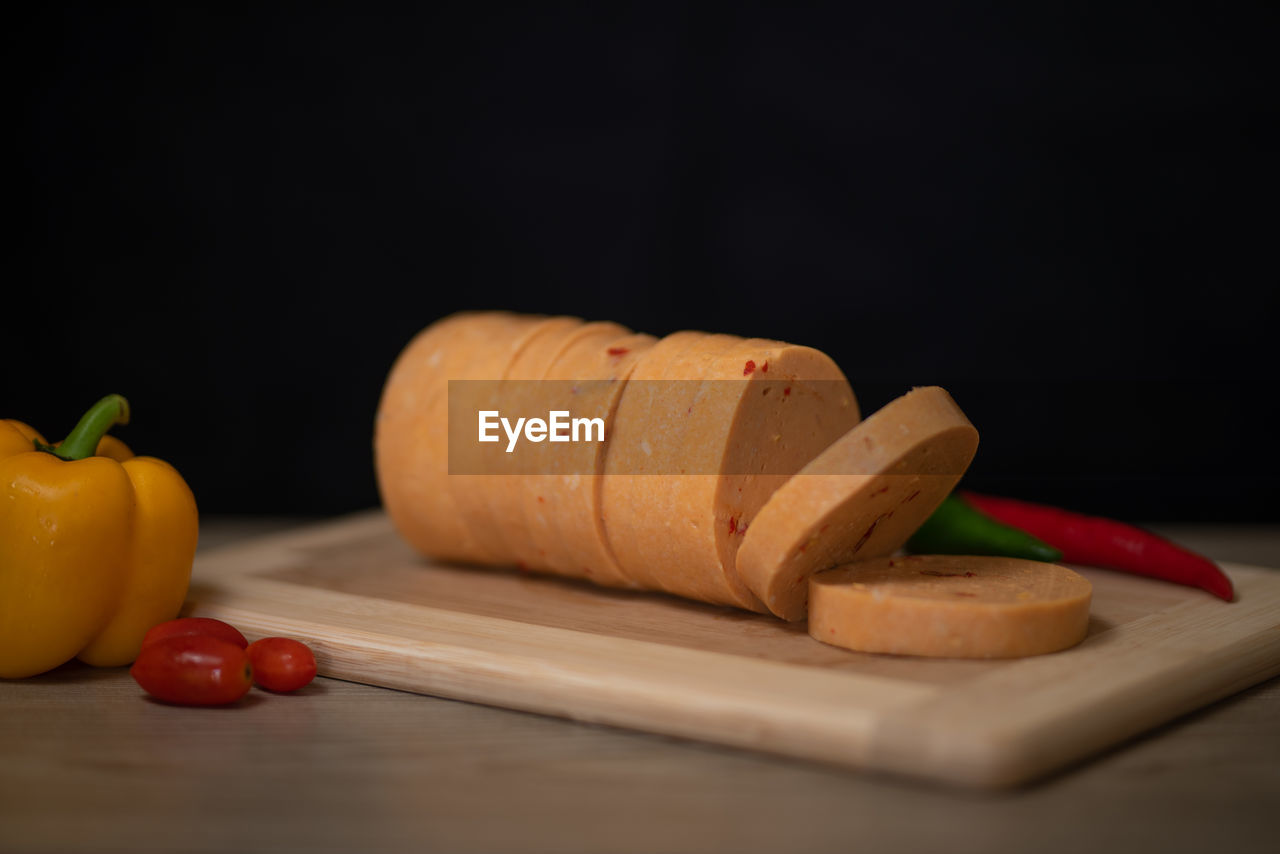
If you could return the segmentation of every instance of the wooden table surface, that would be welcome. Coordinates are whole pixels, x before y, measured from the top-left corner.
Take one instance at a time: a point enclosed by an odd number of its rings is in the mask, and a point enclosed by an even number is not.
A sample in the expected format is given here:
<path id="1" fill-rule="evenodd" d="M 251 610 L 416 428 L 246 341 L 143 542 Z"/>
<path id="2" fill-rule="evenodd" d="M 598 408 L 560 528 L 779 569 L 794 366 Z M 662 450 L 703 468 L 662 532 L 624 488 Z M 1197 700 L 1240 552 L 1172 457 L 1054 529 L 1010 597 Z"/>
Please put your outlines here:
<path id="1" fill-rule="evenodd" d="M 296 696 L 252 695 L 232 708 L 190 710 L 146 700 L 125 670 L 69 665 L 38 678 L 0 682 L 0 852 L 153 851 L 224 851 L 697 852 L 886 851 L 921 852 L 1272 851 L 1280 838 L 1280 678 L 1254 687 L 1031 788 L 992 795 L 955 791 L 770 757 L 320 678 Z M 1280 526 L 1153 526 L 1218 559 L 1280 568 Z M 212 518 L 202 524 L 202 549 L 287 527 L 302 520 Z"/>

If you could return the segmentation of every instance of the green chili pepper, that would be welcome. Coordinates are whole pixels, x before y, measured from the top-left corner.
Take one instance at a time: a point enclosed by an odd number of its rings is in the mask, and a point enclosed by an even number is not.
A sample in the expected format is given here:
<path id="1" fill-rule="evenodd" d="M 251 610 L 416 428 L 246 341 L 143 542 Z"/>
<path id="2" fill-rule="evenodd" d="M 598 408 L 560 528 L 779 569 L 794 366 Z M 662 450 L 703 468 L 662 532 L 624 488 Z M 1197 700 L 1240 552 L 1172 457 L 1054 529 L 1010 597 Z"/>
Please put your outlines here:
<path id="1" fill-rule="evenodd" d="M 959 554 L 1001 556 L 1051 562 L 1061 560 L 1062 553 L 1039 539 L 1019 529 L 1000 522 L 974 508 L 957 495 L 953 494 L 948 496 L 932 515 L 907 542 L 906 547 L 910 552 L 933 554 Z"/>

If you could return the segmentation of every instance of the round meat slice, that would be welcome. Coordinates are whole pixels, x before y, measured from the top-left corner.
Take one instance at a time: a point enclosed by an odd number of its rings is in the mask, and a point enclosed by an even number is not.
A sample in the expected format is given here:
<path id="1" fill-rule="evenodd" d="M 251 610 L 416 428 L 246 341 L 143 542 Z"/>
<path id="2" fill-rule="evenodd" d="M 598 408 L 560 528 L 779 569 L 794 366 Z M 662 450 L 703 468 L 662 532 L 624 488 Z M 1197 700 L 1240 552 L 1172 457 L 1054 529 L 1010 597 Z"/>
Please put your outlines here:
<path id="1" fill-rule="evenodd" d="M 857 403 L 846 379 L 829 357 L 814 349 L 773 341 L 685 332 L 667 336 L 642 359 L 624 391 L 606 464 L 602 507 L 610 545 L 627 577 L 639 586 L 715 603 L 765 612 L 766 608 L 738 576 L 734 555 L 756 512 L 782 483 L 858 421 Z"/>
<path id="2" fill-rule="evenodd" d="M 488 461 L 490 467 L 484 478 L 477 481 L 483 488 L 484 505 L 482 525 L 490 532 L 491 549 L 503 563 L 528 565 L 532 558 L 527 531 L 524 524 L 523 505 L 530 490 L 526 481 L 538 452 L 549 447 L 545 439 L 541 443 L 528 441 L 522 437 L 511 452 L 507 452 L 508 440 L 503 433 Z M 491 407 L 513 422 L 520 418 L 547 418 L 552 402 L 548 397 L 548 387 L 541 382 L 555 360 L 588 327 L 580 318 L 553 317 L 544 322 L 512 362 L 501 382 L 491 386 L 496 395 Z"/>
<path id="3" fill-rule="evenodd" d="M 1088 631 L 1091 584 L 1072 570 L 1053 564 L 1011 558 L 943 555 L 913 555 L 852 564 L 815 574 L 810 580 L 809 634 L 819 641 L 861 652 L 952 658 L 1010 658 L 1050 653 L 1068 648 L 1082 641 Z"/>
<path id="4" fill-rule="evenodd" d="M 600 513 L 608 546 L 628 585 L 651 590 L 667 589 L 654 577 L 663 575 L 663 569 L 649 563 L 646 548 L 653 544 L 653 531 L 663 529 L 672 519 L 668 494 L 668 474 L 676 469 L 680 448 L 678 439 L 683 413 L 693 407 L 701 387 L 698 382 L 670 382 L 675 377 L 688 381 L 699 370 L 696 353 L 716 350 L 742 338 L 690 331 L 671 333 L 643 352 L 630 374 L 613 418 L 613 428 L 600 485 Z"/>
<path id="5" fill-rule="evenodd" d="M 518 351 L 525 337 L 543 319 L 504 312 L 467 312 L 440 319 L 418 334 L 397 358 L 385 385 L 375 420 L 374 450 L 377 481 L 383 504 L 395 527 L 418 552 L 445 560 L 492 562 L 483 534 L 473 534 L 458 509 L 450 489 L 448 442 L 448 380 L 499 376 Z"/>
<path id="6" fill-rule="evenodd" d="M 613 435 L 618 404 L 627 381 L 640 357 L 658 341 L 651 335 L 630 332 L 615 324 L 599 324 L 594 334 L 582 336 L 556 359 L 544 382 L 558 409 L 571 412 L 573 418 L 601 419 L 604 425 L 602 442 L 593 431 L 590 441 L 540 445 L 536 473 L 525 480 L 535 492 L 527 497 L 523 515 L 534 555 L 528 565 L 614 587 L 634 587 L 620 569 L 606 539 L 600 504 L 605 459 Z"/>
<path id="7" fill-rule="evenodd" d="M 736 567 L 745 584 L 778 616 L 793 621 L 805 618 L 809 575 L 842 563 L 888 555 L 899 549 L 945 498 L 966 470 L 976 450 L 979 435 L 948 393 L 939 387 L 921 387 L 893 401 L 842 436 L 772 494 L 748 528 L 736 556 Z"/>
<path id="8" fill-rule="evenodd" d="M 685 519 L 675 493 L 677 472 L 704 471 L 709 473 L 684 477 L 715 478 L 710 462 L 693 458 L 696 450 L 683 443 L 687 417 L 699 403 L 711 355 L 743 340 L 736 336 L 683 330 L 662 338 L 639 359 L 619 401 L 601 489 L 601 513 L 610 549 L 629 585 L 645 589 L 662 590 L 715 603 L 748 606 L 754 598 L 751 594 L 737 595 L 719 578 L 720 572 L 708 573 L 704 561 L 695 567 L 671 540 L 673 529 L 700 524 L 698 519 Z"/>
<path id="9" fill-rule="evenodd" d="M 493 512 L 490 497 L 503 488 L 509 468 L 505 430 L 499 429 L 499 441 L 483 444 L 477 441 L 477 414 L 483 410 L 496 411 L 514 421 L 517 416 L 503 400 L 504 381 L 510 378 L 516 366 L 537 362 L 548 363 L 571 332 L 583 324 L 580 318 L 560 317 L 538 317 L 513 340 L 495 341 L 491 352 L 476 353 L 466 376 L 449 376 L 453 380 L 466 379 L 481 381 L 456 385 L 450 395 L 450 404 L 455 410 L 449 418 L 450 472 L 449 489 L 473 540 L 485 542 L 485 563 L 511 565 L 517 561 L 496 529 L 501 521 Z M 528 362 L 523 362 L 523 354 L 532 349 L 536 355 Z M 522 374 L 530 370 L 521 366 Z"/>

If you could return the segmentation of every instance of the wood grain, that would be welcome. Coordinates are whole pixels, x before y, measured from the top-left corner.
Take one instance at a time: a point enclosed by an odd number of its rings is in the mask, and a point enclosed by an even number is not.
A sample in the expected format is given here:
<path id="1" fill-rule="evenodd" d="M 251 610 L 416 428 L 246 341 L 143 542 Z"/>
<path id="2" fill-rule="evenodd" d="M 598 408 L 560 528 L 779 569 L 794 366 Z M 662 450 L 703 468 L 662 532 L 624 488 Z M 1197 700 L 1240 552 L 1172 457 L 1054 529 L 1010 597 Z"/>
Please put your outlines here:
<path id="1" fill-rule="evenodd" d="M 148 702 L 123 667 L 103 670 L 71 664 L 40 677 L 0 683 L 0 848 L 17 852 L 422 851 L 600 854 L 604 852 L 848 852 L 852 847 L 880 852 L 975 854 L 1077 854 L 1085 850 L 1193 854 L 1206 851 L 1272 852 L 1280 830 L 1274 795 L 1280 788 L 1280 678 L 1249 689 L 1034 785 L 990 793 L 923 785 L 811 763 L 322 678 L 296 695 L 274 696 L 255 691 L 233 709 L 189 709 Z M 1280 527 L 1182 525 L 1159 526 L 1172 539 L 1218 559 L 1280 567 Z M 302 519 L 205 517 L 200 542 L 206 550 L 302 524 Z"/>
<path id="2" fill-rule="evenodd" d="M 778 619 L 655 595 L 613 591 L 514 572 L 457 568 L 426 563 L 401 545 L 383 515 L 375 512 L 213 553 L 199 560 L 189 600 L 189 613 L 226 618 L 250 635 L 289 634 L 313 644 L 323 674 L 355 681 L 966 785 L 1001 786 L 1024 782 L 1280 671 L 1280 578 L 1266 570 L 1229 566 L 1240 597 L 1229 606 L 1198 591 L 1133 577 L 1086 569 L 1096 588 L 1090 636 L 1080 647 L 1055 655 L 1005 662 L 929 661 L 852 653 L 818 644 Z"/>

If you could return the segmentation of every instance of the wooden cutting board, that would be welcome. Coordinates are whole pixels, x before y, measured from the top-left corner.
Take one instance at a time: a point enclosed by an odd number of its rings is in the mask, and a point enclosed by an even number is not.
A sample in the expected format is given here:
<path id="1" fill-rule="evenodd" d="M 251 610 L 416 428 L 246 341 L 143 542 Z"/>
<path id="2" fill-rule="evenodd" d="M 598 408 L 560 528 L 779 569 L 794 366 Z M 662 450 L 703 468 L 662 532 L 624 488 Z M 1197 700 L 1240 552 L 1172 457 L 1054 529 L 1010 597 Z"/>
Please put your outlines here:
<path id="1" fill-rule="evenodd" d="M 1088 756 L 1139 732 L 1280 673 L 1280 571 L 1227 565 L 1239 595 L 1230 605 L 1197 590 L 1121 574 L 1082 568 L 1095 586 L 1090 633 L 1084 644 L 1063 653 L 1011 661 L 928 660 L 854 653 L 817 643 L 798 625 L 755 614 L 658 595 L 615 591 L 519 572 L 429 564 L 400 542 L 383 513 L 373 512 L 205 553 L 198 558 L 186 612 L 228 620 L 250 636 L 285 635 L 305 640 L 315 650 L 321 674 L 353 681 L 971 786 L 1001 786 L 1025 782 Z"/>

